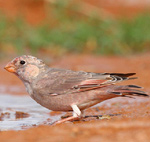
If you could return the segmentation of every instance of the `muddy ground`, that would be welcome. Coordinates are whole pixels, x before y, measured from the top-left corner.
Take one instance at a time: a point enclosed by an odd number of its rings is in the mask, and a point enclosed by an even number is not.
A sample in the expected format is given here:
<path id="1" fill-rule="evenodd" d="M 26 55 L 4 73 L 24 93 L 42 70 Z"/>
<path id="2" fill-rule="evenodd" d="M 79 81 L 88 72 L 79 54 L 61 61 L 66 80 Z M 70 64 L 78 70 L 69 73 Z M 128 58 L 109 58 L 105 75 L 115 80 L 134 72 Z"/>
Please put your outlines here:
<path id="1" fill-rule="evenodd" d="M 19 125 L 22 125 L 21 130 L 15 132 L 15 128 L 11 130 L 7 129 L 7 127 L 0 132 L 0 142 L 26 142 L 24 141 L 32 142 L 36 141 L 40 142 L 59 141 L 84 141 L 95 142 L 99 141 L 110 142 L 118 142 L 122 141 L 135 142 L 141 141 L 148 142 L 150 138 L 150 98 L 136 97 L 136 99 L 124 98 L 119 98 L 113 99 L 106 101 L 86 110 L 86 115 L 102 115 L 102 117 L 90 117 L 74 122 L 68 122 L 54 126 L 50 126 L 51 122 L 55 120 L 54 116 L 57 116 L 56 119 L 61 119 L 60 116 L 69 115 L 64 113 L 49 112 L 49 110 L 43 110 L 38 105 L 36 114 L 42 114 L 41 119 L 46 113 L 48 117 L 44 117 L 44 122 L 43 122 L 26 127 L 24 122 L 29 119 L 33 112 L 31 112 L 29 108 L 28 112 L 26 111 L 18 111 L 18 109 L 14 107 L 13 109 L 14 113 L 11 112 L 11 101 L 12 101 L 11 97 L 20 97 L 23 99 L 28 96 L 21 81 L 14 75 L 3 70 L 2 67 L 9 61 L 7 60 L 2 62 L 0 66 L 1 67 L 0 72 L 1 76 L 0 81 L 0 92 L 1 96 L 8 95 L 8 99 L 0 101 L 7 102 L 5 112 L 1 107 L 0 110 L 1 115 L 0 120 L 1 125 L 5 123 L 7 119 L 8 124 L 13 125 L 17 122 L 20 122 Z M 55 60 L 54 62 L 49 63 L 49 66 L 58 67 L 76 70 L 82 70 L 94 72 L 136 72 L 139 79 L 124 82 L 121 84 L 136 84 L 144 87 L 144 91 L 150 92 L 150 54 L 147 54 L 142 55 L 138 55 L 123 57 L 114 57 L 116 56 L 108 57 L 98 56 L 84 55 L 80 56 L 74 55 L 69 55 L 63 58 Z M 39 116 L 35 115 L 32 120 L 36 120 Z M 35 108 L 34 112 L 36 110 L 36 106 L 31 106 Z M 21 106 L 18 100 L 17 104 Z M 10 115 L 12 119 L 9 119 Z M 31 119 L 30 121 L 27 122 L 31 123 Z M 16 117 L 11 116 L 13 115 Z"/>

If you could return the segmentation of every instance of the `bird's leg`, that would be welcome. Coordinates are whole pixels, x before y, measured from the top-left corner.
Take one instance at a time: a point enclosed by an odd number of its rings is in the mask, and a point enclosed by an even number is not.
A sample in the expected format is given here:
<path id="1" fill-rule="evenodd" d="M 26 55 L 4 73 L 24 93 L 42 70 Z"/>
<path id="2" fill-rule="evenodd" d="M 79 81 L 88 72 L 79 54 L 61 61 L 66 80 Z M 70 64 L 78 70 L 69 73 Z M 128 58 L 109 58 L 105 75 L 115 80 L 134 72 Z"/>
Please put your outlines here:
<path id="1" fill-rule="evenodd" d="M 80 115 L 81 117 L 81 112 L 77 105 L 75 104 L 71 105 L 71 106 L 73 110 L 73 116 L 68 117 L 58 121 L 54 123 L 55 124 L 53 125 L 58 124 L 68 121 L 71 121 L 79 119 Z"/>
<path id="2" fill-rule="evenodd" d="M 71 106 L 73 110 L 73 116 L 75 117 L 79 117 L 81 114 L 81 112 L 77 105 L 74 104 L 72 105 Z"/>

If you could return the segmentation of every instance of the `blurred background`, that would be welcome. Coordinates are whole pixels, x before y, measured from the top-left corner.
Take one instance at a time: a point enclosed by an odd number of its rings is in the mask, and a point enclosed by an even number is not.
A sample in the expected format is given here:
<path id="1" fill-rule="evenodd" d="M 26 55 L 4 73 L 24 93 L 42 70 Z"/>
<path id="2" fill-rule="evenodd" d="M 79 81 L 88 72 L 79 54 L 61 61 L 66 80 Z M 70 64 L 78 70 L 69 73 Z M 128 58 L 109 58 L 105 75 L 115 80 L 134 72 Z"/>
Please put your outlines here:
<path id="1" fill-rule="evenodd" d="M 150 51 L 150 0 L 106 0 L 44 0 L 0 0 L 0 58 L 3 58 L 7 57 L 11 58 L 18 55 L 25 54 L 30 54 L 40 56 L 59 57 L 70 54 L 82 54 L 105 55 L 129 55 L 143 53 Z"/>

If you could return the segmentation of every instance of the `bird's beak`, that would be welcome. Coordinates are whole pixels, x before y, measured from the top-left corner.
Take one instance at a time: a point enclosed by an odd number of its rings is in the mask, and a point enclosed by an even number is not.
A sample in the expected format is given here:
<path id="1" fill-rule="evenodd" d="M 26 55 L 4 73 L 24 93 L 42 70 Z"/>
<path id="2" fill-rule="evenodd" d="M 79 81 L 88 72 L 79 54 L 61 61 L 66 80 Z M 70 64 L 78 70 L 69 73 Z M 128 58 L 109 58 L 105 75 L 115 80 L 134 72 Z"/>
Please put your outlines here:
<path id="1" fill-rule="evenodd" d="M 16 68 L 14 64 L 11 62 L 9 63 L 3 68 L 12 73 L 15 73 L 16 72 Z"/>

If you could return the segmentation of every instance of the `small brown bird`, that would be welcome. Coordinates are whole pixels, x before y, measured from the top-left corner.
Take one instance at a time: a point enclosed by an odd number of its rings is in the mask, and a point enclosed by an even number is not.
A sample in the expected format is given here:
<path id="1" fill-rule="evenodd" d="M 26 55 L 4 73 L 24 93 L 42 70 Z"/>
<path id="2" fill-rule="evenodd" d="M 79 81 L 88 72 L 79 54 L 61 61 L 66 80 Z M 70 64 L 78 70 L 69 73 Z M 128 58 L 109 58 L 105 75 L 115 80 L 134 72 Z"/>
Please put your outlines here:
<path id="1" fill-rule="evenodd" d="M 130 85 L 118 86 L 114 84 L 122 81 L 136 78 L 128 78 L 136 73 L 96 73 L 80 71 L 75 71 L 63 69 L 51 68 L 45 65 L 43 61 L 32 56 L 26 55 L 22 55 L 24 56 L 17 57 L 5 66 L 6 70 L 13 73 L 19 77 L 23 82 L 29 95 L 38 103 L 43 106 L 51 110 L 58 111 L 69 111 L 73 110 L 73 116 L 66 118 L 56 122 L 56 124 L 70 120 L 73 120 L 81 117 L 82 115 L 81 111 L 103 101 L 116 97 L 122 97 L 143 96 L 149 96 L 144 92 L 138 89 L 142 87 L 134 85 Z"/>

